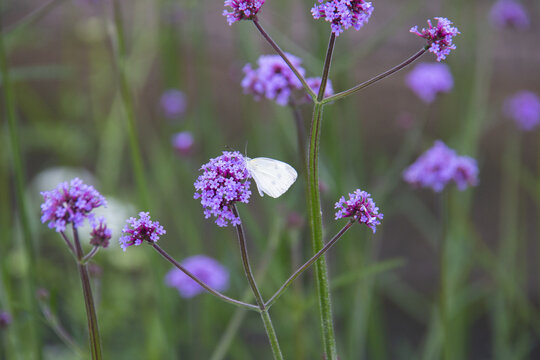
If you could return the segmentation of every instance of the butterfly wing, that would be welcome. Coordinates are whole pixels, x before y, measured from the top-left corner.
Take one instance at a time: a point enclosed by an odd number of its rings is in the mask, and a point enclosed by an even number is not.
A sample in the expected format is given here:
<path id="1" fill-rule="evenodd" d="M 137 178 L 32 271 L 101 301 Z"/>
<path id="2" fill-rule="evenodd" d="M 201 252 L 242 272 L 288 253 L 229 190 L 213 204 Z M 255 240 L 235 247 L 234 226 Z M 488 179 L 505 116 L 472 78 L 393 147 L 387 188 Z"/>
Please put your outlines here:
<path id="1" fill-rule="evenodd" d="M 254 179 L 261 197 L 265 193 L 274 198 L 278 197 L 285 193 L 296 180 L 297 176 L 296 170 L 288 164 L 281 161 L 269 158 L 259 157 L 260 158 L 247 159 L 246 164 L 248 170 Z"/>

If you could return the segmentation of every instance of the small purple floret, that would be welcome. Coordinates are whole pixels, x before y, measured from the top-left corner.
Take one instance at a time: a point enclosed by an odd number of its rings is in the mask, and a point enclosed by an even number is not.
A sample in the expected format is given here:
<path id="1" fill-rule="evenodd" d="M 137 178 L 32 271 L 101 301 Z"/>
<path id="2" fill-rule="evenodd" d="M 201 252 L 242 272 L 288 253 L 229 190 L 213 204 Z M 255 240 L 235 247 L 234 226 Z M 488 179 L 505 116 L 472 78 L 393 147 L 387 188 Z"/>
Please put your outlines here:
<path id="1" fill-rule="evenodd" d="M 159 223 L 158 221 L 153 222 L 150 220 L 150 216 L 148 212 L 140 212 L 138 219 L 132 217 L 126 220 L 127 224 L 122 231 L 123 236 L 119 238 L 120 247 L 125 251 L 130 246 L 136 246 L 140 245 L 145 241 L 150 243 L 154 243 L 158 241 L 161 235 L 165 234 L 166 232 L 163 227 Z"/>
<path id="2" fill-rule="evenodd" d="M 58 232 L 64 232 L 67 225 L 71 223 L 76 228 L 82 226 L 86 218 L 93 218 L 92 210 L 101 206 L 106 206 L 106 201 L 104 197 L 91 186 L 83 183 L 78 177 L 68 182 L 64 182 L 58 185 L 57 188 L 50 191 L 45 191 L 40 193 L 43 197 L 45 201 L 41 205 L 42 214 L 41 219 L 42 223 L 48 222 L 48 228 L 53 228 Z"/>
<path id="3" fill-rule="evenodd" d="M 423 154 L 411 165 L 403 172 L 403 177 L 406 182 L 417 187 L 425 187 L 430 188 L 436 192 L 441 192 L 449 182 L 454 181 L 461 192 L 469 186 L 476 186 L 478 183 L 478 167 L 476 161 L 472 158 L 465 156 L 459 156 L 454 150 L 449 148 L 442 141 L 436 140 L 433 147 Z"/>
<path id="4" fill-rule="evenodd" d="M 180 154 L 186 156 L 190 154 L 193 147 L 194 141 L 192 134 L 188 131 L 183 131 L 185 132 L 180 132 L 174 135 L 171 140 L 173 148 Z"/>
<path id="5" fill-rule="evenodd" d="M 338 219 L 351 217 L 355 219 L 360 223 L 365 223 L 375 234 L 377 225 L 381 225 L 379 221 L 383 219 L 383 214 L 379 213 L 379 209 L 375 204 L 370 194 L 364 191 L 358 189 L 353 193 L 349 193 L 349 199 L 347 200 L 342 196 L 335 205 L 336 212 L 335 215 L 335 219 Z"/>
<path id="6" fill-rule="evenodd" d="M 528 91 L 520 91 L 507 99 L 504 104 L 503 109 L 506 115 L 515 121 L 515 122 L 520 129 L 524 131 L 530 131 L 537 127 L 540 123 L 540 98 L 534 92 Z"/>
<path id="7" fill-rule="evenodd" d="M 205 218 L 216 217 L 215 223 L 221 227 L 227 226 L 229 222 L 233 225 L 238 225 L 241 223 L 240 218 L 236 217 L 230 207 L 236 202 L 248 203 L 251 194 L 249 177 L 251 177 L 247 169 L 243 155 L 237 152 L 224 152 L 221 156 L 212 159 L 206 164 L 201 167 L 203 174 L 199 176 L 197 180 L 194 184 L 196 191 L 194 195 L 195 199 L 201 199 L 201 204 L 204 209 Z"/>
<path id="8" fill-rule="evenodd" d="M 493 26 L 498 28 L 511 27 L 518 29 L 527 29 L 530 25 L 530 20 L 527 12 L 521 3 L 511 0 L 498 0 L 492 7 L 489 14 L 490 21 Z"/>
<path id="9" fill-rule="evenodd" d="M 426 20 L 429 26 L 427 29 L 423 28 L 420 32 L 417 25 L 410 29 L 410 32 L 418 35 L 428 41 L 429 51 L 433 53 L 437 56 L 437 61 L 444 60 L 451 50 L 456 49 L 456 47 L 453 43 L 453 38 L 460 33 L 456 27 L 452 26 L 452 22 L 446 18 L 438 17 L 434 17 L 438 22 L 436 26 L 432 26 L 431 20 Z"/>
<path id="10" fill-rule="evenodd" d="M 245 75 L 241 83 L 245 94 L 252 94 L 257 101 L 264 97 L 270 100 L 274 100 L 278 104 L 285 107 L 289 104 L 291 94 L 293 90 L 302 88 L 302 84 L 283 59 L 278 55 L 261 55 L 257 61 L 258 68 L 252 68 L 251 64 L 244 65 L 243 71 Z M 305 75 L 305 70 L 301 66 L 302 60 L 296 56 L 286 53 L 287 58 L 295 67 L 301 75 Z"/>
<path id="11" fill-rule="evenodd" d="M 227 17 L 227 21 L 230 26 L 235 22 L 242 20 L 254 20 L 259 11 L 263 4 L 264 4 L 265 0 L 225 0 L 224 5 L 228 7 L 232 8 L 232 11 L 223 10 L 223 15 Z"/>
<path id="12" fill-rule="evenodd" d="M 438 63 L 420 63 L 407 75 L 406 80 L 407 85 L 420 99 L 426 103 L 432 103 L 435 99 L 438 92 L 450 92 L 453 87 L 453 78 L 449 68 L 446 64 Z"/>
<path id="13" fill-rule="evenodd" d="M 169 89 L 162 94 L 160 100 L 160 104 L 165 117 L 172 119 L 178 118 L 182 116 L 185 112 L 187 104 L 186 98 L 183 92 L 179 90 L 175 89 Z"/>
<path id="14" fill-rule="evenodd" d="M 351 27 L 358 31 L 366 23 L 367 23 L 374 9 L 371 3 L 363 0 L 331 0 L 323 3 L 323 0 L 319 0 L 320 5 L 316 5 L 310 10 L 314 19 L 318 19 L 322 18 L 326 21 L 331 23 L 331 30 L 337 37 L 345 30 Z"/>
<path id="15" fill-rule="evenodd" d="M 227 269 L 217 261 L 205 255 L 197 255 L 186 258 L 182 261 L 181 265 L 207 285 L 212 288 L 221 292 L 227 290 L 229 283 L 229 273 Z M 206 290 L 193 280 L 183 272 L 176 267 L 169 271 L 165 277 L 165 283 L 170 287 L 176 288 L 181 296 L 185 298 L 191 298 Z"/>
<path id="16" fill-rule="evenodd" d="M 6 311 L 0 311 L 0 329 L 3 329 L 8 327 L 12 322 L 12 318 L 10 314 Z"/>
<path id="17" fill-rule="evenodd" d="M 106 248 L 108 247 L 112 234 L 111 230 L 108 228 L 104 217 L 99 217 L 96 222 L 95 218 L 90 221 L 92 228 L 90 243 L 91 245 Z"/>

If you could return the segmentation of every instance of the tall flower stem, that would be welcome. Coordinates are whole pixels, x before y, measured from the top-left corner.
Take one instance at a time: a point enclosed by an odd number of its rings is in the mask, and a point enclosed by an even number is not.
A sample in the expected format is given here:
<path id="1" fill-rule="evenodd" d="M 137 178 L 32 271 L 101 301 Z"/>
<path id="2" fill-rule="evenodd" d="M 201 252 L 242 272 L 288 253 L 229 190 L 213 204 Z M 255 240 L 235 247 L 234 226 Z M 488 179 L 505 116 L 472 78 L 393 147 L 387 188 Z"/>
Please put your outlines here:
<path id="1" fill-rule="evenodd" d="M 265 307 L 268 308 L 279 298 L 286 289 L 290 286 L 293 281 L 312 265 L 317 259 L 328 251 L 342 236 L 354 223 L 357 220 L 353 218 L 319 251 L 310 259 L 306 262 L 289 277 L 288 279 L 268 301 L 266 302 Z"/>
<path id="2" fill-rule="evenodd" d="M 268 338 L 274 355 L 274 359 L 278 360 L 282 360 L 283 356 L 281 352 L 276 333 L 274 328 L 267 308 L 254 278 L 249 261 L 246 239 L 242 224 L 241 223 L 236 226 L 240 250 L 245 273 L 259 308 Z M 239 218 L 238 210 L 237 210 L 236 205 L 233 204 L 231 208 L 235 217 Z"/>
<path id="3" fill-rule="evenodd" d="M 179 263 L 157 244 L 153 243 L 152 245 L 154 249 L 168 261 L 196 282 L 211 294 L 220 299 L 224 301 L 243 308 L 250 310 L 259 311 L 259 307 L 254 305 L 237 300 L 229 297 L 223 294 L 209 286 Z"/>
<path id="4" fill-rule="evenodd" d="M 23 248 L 28 261 L 28 275 L 25 282 L 26 297 L 30 312 L 36 320 L 39 315 L 39 308 L 35 295 L 37 274 L 36 269 L 36 259 L 34 246 L 32 240 L 32 235 L 24 191 L 25 191 L 25 178 L 16 113 L 15 93 L 11 82 L 4 42 L 5 36 L 0 33 L 0 71 L 2 83 L 4 102 L 4 109 L 8 124 L 9 138 L 15 183 L 15 189 L 16 203 L 22 230 Z M 37 359 L 42 359 L 40 332 L 41 326 L 37 320 L 29 328 L 27 336 L 33 350 L 33 356 Z M 0 28 L 2 25 L 2 19 L 0 15 Z"/>
<path id="5" fill-rule="evenodd" d="M 101 343 L 96 312 L 90 282 L 90 278 L 86 264 L 82 263 L 82 259 L 84 258 L 84 254 L 80 242 L 77 229 L 73 226 L 73 236 L 78 263 L 78 267 L 82 285 L 86 311 L 90 341 L 91 356 L 92 360 L 99 360 L 103 359 L 102 354 Z"/>
<path id="6" fill-rule="evenodd" d="M 402 69 L 413 62 L 425 53 L 429 47 L 428 45 L 421 49 L 412 56 L 403 62 L 392 68 L 371 79 L 364 82 L 350 89 L 325 98 L 322 102 L 324 104 L 338 100 L 348 96 L 369 86 L 389 76 Z"/>
<path id="7" fill-rule="evenodd" d="M 320 201 L 319 178 L 318 163 L 321 125 L 323 114 L 323 103 L 317 99 L 314 104 L 311 128 L 308 161 L 308 193 L 309 221 L 311 230 L 312 246 L 313 253 L 318 253 L 324 246 L 322 232 L 322 214 Z M 331 305 L 330 290 L 326 260 L 323 255 L 315 262 L 315 273 L 318 297 L 318 302 L 322 332 L 323 348 L 326 355 L 326 359 L 333 360 L 337 360 L 337 350 L 334 332 Z M 322 78 L 323 80 L 328 77 L 335 40 L 335 36 L 331 36 L 327 52 Z M 322 81 L 319 94 L 324 94 L 325 89 Z"/>
<path id="8" fill-rule="evenodd" d="M 269 35 L 263 28 L 260 24 L 257 19 L 254 19 L 253 22 L 256 27 L 261 34 L 265 39 L 283 59 L 294 73 L 301 83 L 311 98 L 315 100 L 317 96 L 311 88 L 307 83 L 305 79 L 287 57 L 283 51 L 274 41 Z"/>

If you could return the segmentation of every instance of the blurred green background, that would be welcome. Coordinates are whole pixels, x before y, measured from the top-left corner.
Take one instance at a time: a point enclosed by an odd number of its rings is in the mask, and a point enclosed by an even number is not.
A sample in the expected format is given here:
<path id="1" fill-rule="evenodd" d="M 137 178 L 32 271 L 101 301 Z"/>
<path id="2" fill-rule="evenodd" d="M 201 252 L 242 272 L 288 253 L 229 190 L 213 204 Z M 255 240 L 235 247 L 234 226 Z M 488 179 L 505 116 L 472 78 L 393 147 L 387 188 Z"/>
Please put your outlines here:
<path id="1" fill-rule="evenodd" d="M 119 1 L 125 40 L 120 39 L 111 0 L 57 0 L 36 18 L 27 16 L 47 2 L 35 0 L 1 1 L 2 35 L 13 91 L 22 160 L 29 227 L 35 258 L 35 284 L 50 294 L 42 303 L 52 316 L 28 311 L 29 256 L 24 247 L 4 97 L 0 141 L 0 308 L 13 313 L 13 324 L 1 332 L 6 359 L 32 359 L 26 332 L 38 329 L 45 359 L 75 359 L 87 349 L 86 318 L 77 269 L 60 236 L 40 223 L 40 191 L 53 189 L 57 183 L 79 176 L 96 187 L 111 203 L 105 212 L 113 231 L 112 245 L 95 256 L 93 283 L 106 359 L 272 359 L 261 321 L 255 313 L 246 313 L 205 294 L 186 300 L 162 281 L 170 266 L 145 245 L 123 253 L 116 242 L 125 219 L 147 209 L 168 231 L 159 244 L 179 260 L 200 253 L 219 259 L 232 273 L 228 295 L 240 299 L 247 289 L 233 228 L 218 228 L 211 219 L 206 220 L 193 193 L 199 167 L 229 147 L 243 152 L 247 143 L 249 157 L 264 156 L 283 160 L 300 169 L 292 110 L 241 93 L 242 66 L 272 52 L 250 22 L 227 25 L 221 0 L 185 0 Z M 435 16 L 449 17 L 462 32 L 447 60 L 455 79 L 454 89 L 430 105 L 423 104 L 403 83 L 409 68 L 349 98 L 326 107 L 321 140 L 321 180 L 326 186 L 321 197 L 326 240 L 344 225 L 333 220 L 333 205 L 339 197 L 358 188 L 369 191 L 385 216 L 375 236 L 366 227 L 354 226 L 328 255 L 340 359 L 441 359 L 445 342 L 452 359 L 540 359 L 539 248 L 540 165 L 537 131 L 522 133 L 500 112 L 504 99 L 522 88 L 540 93 L 539 2 L 523 1 L 533 22 L 528 30 L 494 29 L 487 20 L 491 1 L 397 1 L 373 2 L 375 10 L 368 25 L 358 32 L 350 30 L 338 37 L 330 78 L 336 91 L 344 90 L 403 61 L 423 44 L 408 28 Z M 303 177 L 279 200 L 253 195 L 249 204 L 238 207 L 247 231 L 252 265 L 258 271 L 261 291 L 267 299 L 294 270 L 311 256 L 308 226 L 290 220 L 306 214 Z M 311 19 L 312 0 L 267 0 L 260 14 L 260 22 L 284 50 L 302 58 L 308 76 L 320 76 L 329 33 L 328 24 Z M 313 277 L 310 270 L 272 308 L 273 321 L 286 359 L 322 359 L 322 352 Z M 477 158 L 480 168 L 480 185 L 461 193 L 452 187 L 442 194 L 412 189 L 400 179 L 402 170 L 439 138 L 459 153 Z M 186 115 L 176 120 L 166 120 L 159 104 L 161 94 L 172 87 L 187 95 Z M 130 139 L 130 108 L 133 112 L 146 187 L 138 190 Z M 178 131 L 191 131 L 195 146 L 190 156 L 179 156 L 171 146 L 171 136 Z M 54 331 L 56 319 L 75 342 L 67 345 Z M 307 104 L 300 108 L 308 130 L 311 107 Z M 438 316 L 441 305 L 446 307 L 450 318 L 444 324 Z M 116 50 L 125 43 L 125 58 Z M 434 62 L 430 53 L 420 61 Z"/>

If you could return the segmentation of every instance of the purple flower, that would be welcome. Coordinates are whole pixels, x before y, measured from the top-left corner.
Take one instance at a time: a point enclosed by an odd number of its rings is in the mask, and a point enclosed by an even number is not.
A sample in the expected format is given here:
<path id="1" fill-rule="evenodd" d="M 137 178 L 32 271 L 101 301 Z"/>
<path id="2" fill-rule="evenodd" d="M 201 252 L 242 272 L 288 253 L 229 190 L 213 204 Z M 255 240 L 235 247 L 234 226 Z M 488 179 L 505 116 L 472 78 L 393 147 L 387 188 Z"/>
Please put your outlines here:
<path id="1" fill-rule="evenodd" d="M 175 89 L 169 89 L 162 94 L 160 100 L 160 104 L 162 109 L 165 116 L 170 119 L 174 119 L 182 116 L 186 110 L 186 106 L 187 102 L 184 93 L 179 90 Z"/>
<path id="2" fill-rule="evenodd" d="M 223 15 L 227 17 L 227 20 L 230 26 L 236 21 L 245 20 L 252 20 L 256 19 L 256 16 L 263 4 L 264 4 L 265 0 L 225 0 L 224 5 L 228 7 L 232 8 L 232 11 L 223 10 Z"/>
<path id="3" fill-rule="evenodd" d="M 318 94 L 322 80 L 321 77 L 314 77 L 310 78 L 307 78 L 306 81 L 310 88 L 316 93 L 314 94 Z M 324 98 L 334 95 L 334 93 L 331 81 L 328 79 L 324 94 Z M 308 101 L 312 101 L 310 96 L 306 94 Z"/>
<path id="4" fill-rule="evenodd" d="M 12 319 L 11 314 L 5 311 L 0 311 L 0 329 L 3 329 L 8 327 L 12 322 Z"/>
<path id="5" fill-rule="evenodd" d="M 50 191 L 45 191 L 40 193 L 43 197 L 45 201 L 41 205 L 42 214 L 41 219 L 42 223 L 49 222 L 47 227 L 54 228 L 58 232 L 65 231 L 67 224 L 71 223 L 76 228 L 82 226 L 86 218 L 93 218 L 92 210 L 100 206 L 106 206 L 106 201 L 104 197 L 91 186 L 84 184 L 79 178 L 75 178 L 69 182 L 64 182 L 58 185 L 57 188 Z"/>
<path id="6" fill-rule="evenodd" d="M 363 0 L 330 0 L 323 3 L 323 0 L 319 0 L 320 5 L 316 5 L 310 10 L 314 19 L 322 18 L 331 23 L 331 31 L 337 36 L 345 30 L 352 27 L 356 30 L 360 30 L 363 25 L 367 23 L 374 9 L 371 3 Z"/>
<path id="7" fill-rule="evenodd" d="M 109 240 L 111 239 L 112 233 L 105 222 L 105 218 L 100 216 L 96 222 L 93 218 L 90 222 L 92 227 L 91 235 L 90 244 L 94 246 L 100 246 L 104 248 L 107 248 L 109 244 Z"/>
<path id="8" fill-rule="evenodd" d="M 235 216 L 230 206 L 237 202 L 248 203 L 251 194 L 249 177 L 251 177 L 246 167 L 244 158 L 241 153 L 237 152 L 224 152 L 221 156 L 212 159 L 206 164 L 201 167 L 203 174 L 199 176 L 197 180 L 194 184 L 196 191 L 194 195 L 195 200 L 201 198 L 201 205 L 203 206 L 205 218 L 216 216 L 215 223 L 221 227 L 227 226 L 230 220 L 232 225 L 237 225 L 241 223 L 240 218 Z"/>
<path id="9" fill-rule="evenodd" d="M 438 17 L 434 17 L 438 22 L 436 27 L 432 26 L 431 20 L 426 20 L 430 28 L 423 28 L 420 33 L 417 26 L 412 27 L 410 30 L 411 33 L 414 33 L 428 41 L 429 51 L 437 55 L 437 61 L 440 61 L 446 58 L 450 51 L 457 47 L 452 43 L 453 37 L 460 33 L 456 27 L 451 26 L 453 23 L 446 18 Z"/>
<path id="10" fill-rule="evenodd" d="M 197 255 L 186 258 L 182 261 L 181 265 L 207 285 L 212 288 L 218 291 L 224 291 L 228 288 L 229 282 L 229 271 L 217 261 L 205 255 Z M 176 267 L 169 271 L 165 277 L 165 283 L 170 287 L 175 287 L 183 298 L 191 298 L 204 291 L 204 288 Z"/>
<path id="11" fill-rule="evenodd" d="M 430 188 L 436 192 L 442 191 L 447 184 L 453 180 L 457 185 L 459 190 L 465 190 L 468 185 L 473 186 L 477 185 L 478 181 L 478 168 L 475 160 L 466 156 L 458 156 L 454 150 L 449 148 L 441 141 L 437 140 L 432 147 L 423 154 L 411 165 L 403 172 L 403 177 L 405 181 L 414 186 Z"/>
<path id="12" fill-rule="evenodd" d="M 123 236 L 119 238 L 120 247 L 125 251 L 130 246 L 134 245 L 136 246 L 140 245 L 145 241 L 152 243 L 159 241 L 160 236 L 166 233 L 163 227 L 159 223 L 158 221 L 153 222 L 150 220 L 150 216 L 148 212 L 139 212 L 139 219 L 137 219 L 132 217 L 127 220 L 127 224 L 122 231 Z"/>
<path id="13" fill-rule="evenodd" d="M 489 16 L 491 22 L 493 26 L 498 28 L 511 27 L 518 29 L 525 29 L 529 27 L 530 23 L 529 17 L 524 7 L 518 2 L 511 0 L 500 0 L 495 2 L 490 11 Z"/>
<path id="14" fill-rule="evenodd" d="M 383 213 L 379 214 L 379 208 L 377 207 L 372 199 L 370 194 L 364 191 L 358 189 L 353 193 L 349 193 L 349 198 L 347 201 L 343 195 L 335 205 L 336 212 L 335 215 L 335 220 L 339 219 L 351 217 L 355 219 L 360 223 L 365 223 L 375 234 L 376 230 L 376 226 L 381 224 L 379 220 L 383 219 Z"/>
<path id="15" fill-rule="evenodd" d="M 172 137 L 172 143 L 173 147 L 179 154 L 184 155 L 189 155 L 192 149 L 194 141 L 192 134 L 188 131 L 183 131 L 185 132 L 180 132 L 176 134 Z"/>
<path id="16" fill-rule="evenodd" d="M 540 121 L 540 98 L 534 93 L 530 91 L 520 91 L 507 99 L 503 105 L 503 109 L 506 115 L 515 121 L 517 125 L 521 130 L 528 131 L 533 129 L 539 125 Z"/>
<path id="17" fill-rule="evenodd" d="M 245 75 L 241 83 L 245 94 L 252 94 L 257 101 L 264 97 L 270 100 L 273 100 L 281 106 L 285 106 L 289 104 L 289 99 L 293 90 L 302 88 L 302 84 L 285 62 L 279 55 L 261 55 L 257 61 L 258 67 L 253 69 L 250 63 L 243 67 L 243 71 Z M 296 68 L 300 74 L 304 75 L 305 71 L 301 66 L 302 59 L 287 53 L 287 57 Z"/>
<path id="18" fill-rule="evenodd" d="M 411 90 L 423 101 L 427 103 L 432 103 L 435 99 L 438 92 L 450 92 L 453 87 L 453 78 L 449 68 L 446 64 L 438 63 L 420 63 L 406 76 L 406 83 Z"/>

